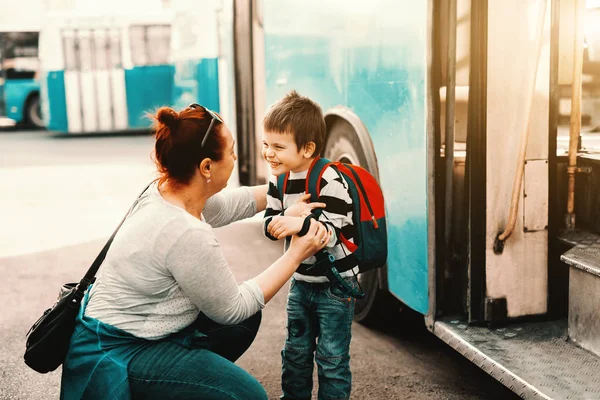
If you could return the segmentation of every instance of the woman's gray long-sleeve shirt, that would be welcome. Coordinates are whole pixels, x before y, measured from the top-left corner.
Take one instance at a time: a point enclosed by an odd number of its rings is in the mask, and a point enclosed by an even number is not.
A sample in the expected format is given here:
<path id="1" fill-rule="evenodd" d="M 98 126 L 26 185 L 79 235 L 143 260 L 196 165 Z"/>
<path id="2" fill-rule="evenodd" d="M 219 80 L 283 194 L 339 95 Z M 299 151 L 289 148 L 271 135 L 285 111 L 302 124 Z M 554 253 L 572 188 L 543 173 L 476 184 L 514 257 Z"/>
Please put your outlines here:
<path id="1" fill-rule="evenodd" d="M 199 220 L 180 208 L 163 199 L 154 183 L 127 219 L 117 234 L 100 269 L 97 280 L 90 293 L 90 299 L 85 314 L 130 333 L 135 336 L 148 339 L 159 339 L 189 326 L 197 317 L 201 311 L 216 322 L 224 324 L 235 324 L 251 316 L 264 307 L 264 297 L 261 289 L 255 281 L 250 280 L 238 285 L 226 261 L 212 228 L 226 225 L 235 221 L 253 216 L 256 212 L 256 204 L 249 188 L 239 188 L 217 194 L 208 200 L 203 211 L 204 221 Z"/>

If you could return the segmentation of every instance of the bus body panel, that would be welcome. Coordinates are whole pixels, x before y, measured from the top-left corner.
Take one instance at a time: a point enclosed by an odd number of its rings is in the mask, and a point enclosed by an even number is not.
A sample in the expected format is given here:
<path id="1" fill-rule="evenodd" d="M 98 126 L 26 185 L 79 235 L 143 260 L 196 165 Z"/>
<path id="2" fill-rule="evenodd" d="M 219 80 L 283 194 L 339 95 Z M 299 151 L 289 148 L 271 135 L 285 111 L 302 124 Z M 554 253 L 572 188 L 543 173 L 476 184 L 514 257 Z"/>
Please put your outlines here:
<path id="1" fill-rule="evenodd" d="M 197 59 L 181 60 L 175 64 L 175 76 L 173 90 L 173 104 L 176 109 L 187 107 L 190 103 L 195 102 L 205 106 L 217 112 L 220 112 L 218 58 L 205 58 L 203 59 Z"/>
<path id="2" fill-rule="evenodd" d="M 40 87 L 39 81 L 35 79 L 11 79 L 4 82 L 4 95 L 6 115 L 9 118 L 14 120 L 18 123 L 27 121 L 26 113 L 27 113 L 26 107 L 29 96 L 36 93 L 39 93 Z"/>
<path id="3" fill-rule="evenodd" d="M 143 66 L 125 70 L 125 85 L 129 128 L 145 128 L 149 126 L 150 121 L 146 115 L 147 112 L 154 112 L 157 107 L 164 106 L 170 106 L 172 101 L 174 67 L 170 65 L 160 65 L 158 66 Z"/>
<path id="4" fill-rule="evenodd" d="M 388 275 L 389 290 L 412 309 L 424 314 L 428 312 L 428 286 L 427 155 L 426 130 L 427 122 L 426 99 L 427 71 L 426 59 L 428 18 L 427 2 L 397 1 L 378 1 L 373 4 L 360 3 L 301 1 L 268 1 L 264 2 L 266 90 L 266 104 L 271 105 L 292 89 L 317 101 L 325 111 L 339 105 L 347 107 L 359 117 L 368 129 L 376 151 L 381 185 L 385 196 L 389 233 Z"/>
<path id="5" fill-rule="evenodd" d="M 58 131 L 68 131 L 67 107 L 66 102 L 65 82 L 64 71 L 50 71 L 43 74 L 42 80 L 41 95 L 43 109 L 42 113 L 47 129 Z M 48 101 L 49 97 L 53 99 L 53 102 Z"/>

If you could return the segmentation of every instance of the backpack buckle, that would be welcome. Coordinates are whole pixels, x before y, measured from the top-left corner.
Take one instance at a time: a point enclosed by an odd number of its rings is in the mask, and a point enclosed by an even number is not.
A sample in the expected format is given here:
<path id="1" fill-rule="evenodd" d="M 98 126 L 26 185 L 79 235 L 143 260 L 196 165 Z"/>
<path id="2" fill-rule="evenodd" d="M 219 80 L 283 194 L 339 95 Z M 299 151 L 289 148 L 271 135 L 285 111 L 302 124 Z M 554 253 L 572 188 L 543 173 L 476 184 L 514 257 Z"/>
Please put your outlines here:
<path id="1" fill-rule="evenodd" d="M 332 265 L 327 274 L 328 279 L 332 282 L 336 281 L 340 283 L 343 288 L 347 291 L 350 296 L 356 299 L 360 299 L 364 298 L 365 294 L 362 290 L 359 291 L 349 285 L 347 281 L 341 276 L 336 267 Z"/>
<path id="2" fill-rule="evenodd" d="M 350 296 L 357 299 L 361 299 L 366 295 L 362 290 L 360 291 L 350 286 L 346 280 L 341 276 L 339 272 L 335 266 L 335 257 L 330 253 L 324 250 L 322 250 L 316 254 L 317 261 L 313 268 L 320 268 L 324 266 L 325 275 L 331 283 L 339 282 L 341 286 L 345 289 Z"/>

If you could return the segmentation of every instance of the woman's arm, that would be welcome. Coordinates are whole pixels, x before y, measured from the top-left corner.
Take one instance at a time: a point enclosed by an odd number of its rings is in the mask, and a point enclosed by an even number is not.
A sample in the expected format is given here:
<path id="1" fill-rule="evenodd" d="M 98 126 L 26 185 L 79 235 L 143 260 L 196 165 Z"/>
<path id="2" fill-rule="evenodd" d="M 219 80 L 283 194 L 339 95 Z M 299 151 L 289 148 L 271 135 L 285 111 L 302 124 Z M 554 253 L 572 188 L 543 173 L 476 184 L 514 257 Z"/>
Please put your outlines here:
<path id="1" fill-rule="evenodd" d="M 238 285 L 231 271 L 220 246 L 209 226 L 205 228 L 189 228 L 171 247 L 166 258 L 166 266 L 187 297 L 204 313 L 213 320 L 222 324 L 236 324 L 250 317 L 263 307 L 265 303 L 261 288 L 251 280 Z"/>
<path id="2" fill-rule="evenodd" d="M 224 257 L 218 242 L 209 229 L 191 228 L 176 241 L 167 254 L 166 263 L 167 267 L 182 290 L 201 311 L 214 321 L 223 324 L 233 324 L 241 322 L 256 313 L 273 297 L 290 278 L 304 259 L 321 249 L 329 239 L 330 235 L 322 224 L 312 221 L 311 229 L 304 237 L 294 236 L 287 252 L 269 267 L 255 278 L 238 285 Z"/>
<path id="3" fill-rule="evenodd" d="M 208 199 L 203 210 L 203 215 L 207 223 L 213 227 L 219 227 L 224 226 L 236 221 L 254 216 L 259 211 L 264 210 L 264 202 L 267 202 L 264 198 L 259 201 L 258 197 L 262 194 L 266 197 L 266 186 L 262 189 L 264 185 L 253 187 L 244 187 L 223 191 L 214 195 Z"/>
<path id="4" fill-rule="evenodd" d="M 256 213 L 261 212 L 265 210 L 267 205 L 267 196 L 266 198 L 268 188 L 268 184 L 263 185 L 250 187 L 249 188 L 252 192 L 256 205 Z"/>

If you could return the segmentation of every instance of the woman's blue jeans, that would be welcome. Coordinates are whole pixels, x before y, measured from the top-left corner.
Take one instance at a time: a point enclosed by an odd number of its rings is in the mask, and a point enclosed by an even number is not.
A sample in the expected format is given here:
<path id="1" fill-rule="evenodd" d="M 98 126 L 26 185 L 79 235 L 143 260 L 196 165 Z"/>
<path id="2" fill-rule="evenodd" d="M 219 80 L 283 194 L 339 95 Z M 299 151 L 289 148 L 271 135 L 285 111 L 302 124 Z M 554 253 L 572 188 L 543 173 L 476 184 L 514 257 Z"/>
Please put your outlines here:
<path id="1" fill-rule="evenodd" d="M 202 314 L 187 331 L 195 329 L 205 334 L 196 334 L 197 340 L 169 340 L 160 340 L 144 349 L 131 360 L 128 371 L 131 394 L 133 399 L 178 399 L 182 400 L 201 399 L 235 400 L 258 399 L 268 399 L 265 390 L 255 378 L 233 363 L 249 348 L 257 333 L 261 319 L 261 312 L 236 325 L 221 325 L 209 319 Z"/>
<path id="2" fill-rule="evenodd" d="M 288 333 L 282 355 L 282 400 L 309 400 L 312 396 L 314 360 L 316 360 L 319 383 L 318 396 L 319 400 L 338 400 L 349 399 L 352 385 L 349 350 L 351 338 L 351 329 L 355 305 L 355 301 L 339 283 L 310 283 L 292 280 L 287 304 L 288 324 Z M 358 288 L 356 277 L 345 278 L 351 287 Z"/>

